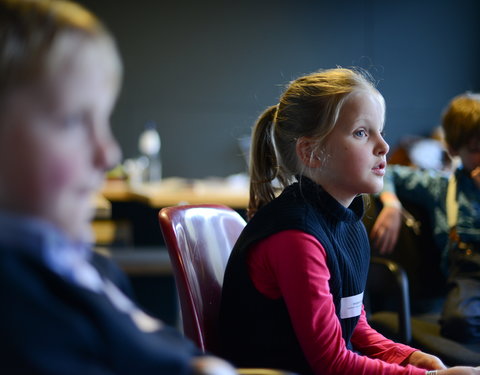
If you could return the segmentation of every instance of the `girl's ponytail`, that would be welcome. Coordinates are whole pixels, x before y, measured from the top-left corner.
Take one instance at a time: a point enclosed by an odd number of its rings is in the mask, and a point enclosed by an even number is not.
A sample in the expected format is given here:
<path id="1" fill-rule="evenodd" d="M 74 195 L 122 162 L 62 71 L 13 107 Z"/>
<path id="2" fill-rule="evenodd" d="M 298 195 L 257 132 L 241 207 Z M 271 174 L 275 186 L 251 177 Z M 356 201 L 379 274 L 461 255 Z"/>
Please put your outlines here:
<path id="1" fill-rule="evenodd" d="M 273 125 L 277 111 L 277 106 L 271 106 L 264 111 L 257 121 L 252 132 L 250 159 L 250 199 L 247 213 L 250 218 L 263 206 L 275 198 L 275 190 L 271 182 L 277 177 L 278 170 L 278 166 L 274 143 L 272 136 Z"/>

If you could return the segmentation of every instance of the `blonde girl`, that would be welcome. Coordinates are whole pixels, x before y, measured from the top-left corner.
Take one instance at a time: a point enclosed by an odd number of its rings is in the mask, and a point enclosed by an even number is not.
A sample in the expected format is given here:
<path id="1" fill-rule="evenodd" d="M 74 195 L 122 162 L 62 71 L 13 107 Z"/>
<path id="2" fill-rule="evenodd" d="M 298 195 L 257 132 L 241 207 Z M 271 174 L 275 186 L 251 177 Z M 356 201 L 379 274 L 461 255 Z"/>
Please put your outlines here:
<path id="1" fill-rule="evenodd" d="M 253 131 L 251 151 L 249 221 L 233 249 L 225 274 L 220 317 L 220 325 L 225 356 L 238 366 L 258 366 L 282 368 L 305 374 L 425 374 L 428 370 L 443 373 L 477 373 L 471 368 L 447 370 L 438 358 L 386 339 L 368 325 L 362 303 L 369 263 L 369 244 L 361 219 L 363 212 L 362 193 L 377 193 L 382 189 L 388 146 L 383 137 L 385 110 L 384 100 L 367 75 L 356 70 L 339 68 L 308 74 L 290 83 L 277 105 L 270 107 L 260 116 Z"/>

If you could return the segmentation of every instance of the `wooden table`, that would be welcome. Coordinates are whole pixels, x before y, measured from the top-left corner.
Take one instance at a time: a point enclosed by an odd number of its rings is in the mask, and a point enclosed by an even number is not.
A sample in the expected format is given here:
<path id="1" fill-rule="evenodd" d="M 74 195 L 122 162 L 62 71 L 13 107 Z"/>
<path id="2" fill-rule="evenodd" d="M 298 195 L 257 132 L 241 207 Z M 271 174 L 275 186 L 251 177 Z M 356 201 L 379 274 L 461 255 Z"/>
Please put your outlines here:
<path id="1" fill-rule="evenodd" d="M 101 193 L 108 201 L 136 201 L 144 203 L 153 208 L 159 208 L 181 204 L 221 204 L 238 209 L 243 209 L 247 208 L 249 196 L 248 187 L 244 181 L 239 182 L 233 182 L 227 179 L 215 179 L 189 180 L 181 178 L 168 178 L 159 182 L 138 184 L 140 185 L 130 186 L 127 182 L 118 180 L 110 180 L 106 182 Z"/>
<path id="2" fill-rule="evenodd" d="M 93 199 L 95 207 L 95 219 L 107 219 L 111 217 L 111 212 L 112 208 L 111 206 L 111 202 L 107 199 L 100 193 L 98 194 L 94 194 Z"/>
<path id="3" fill-rule="evenodd" d="M 183 204 L 223 204 L 241 212 L 247 208 L 249 196 L 248 179 L 242 175 L 225 178 L 213 178 L 195 180 L 175 177 L 164 179 L 159 182 L 138 184 L 133 186 L 122 180 L 107 180 L 100 192 L 101 196 L 96 198 L 97 210 L 93 225 L 97 245 L 124 244 L 130 246 L 163 245 L 163 240 L 158 227 L 158 212 L 161 208 Z"/>

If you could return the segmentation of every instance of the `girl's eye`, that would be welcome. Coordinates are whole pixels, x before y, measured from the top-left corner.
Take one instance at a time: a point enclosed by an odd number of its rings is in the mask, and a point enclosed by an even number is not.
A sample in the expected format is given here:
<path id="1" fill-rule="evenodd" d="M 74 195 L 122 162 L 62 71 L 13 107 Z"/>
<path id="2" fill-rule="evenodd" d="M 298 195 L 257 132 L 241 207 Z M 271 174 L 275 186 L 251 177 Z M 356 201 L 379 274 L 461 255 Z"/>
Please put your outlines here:
<path id="1" fill-rule="evenodd" d="M 363 129 L 361 129 L 356 131 L 355 130 L 354 134 L 356 137 L 360 137 L 360 138 L 368 136 L 367 135 L 367 134 L 365 130 Z"/>

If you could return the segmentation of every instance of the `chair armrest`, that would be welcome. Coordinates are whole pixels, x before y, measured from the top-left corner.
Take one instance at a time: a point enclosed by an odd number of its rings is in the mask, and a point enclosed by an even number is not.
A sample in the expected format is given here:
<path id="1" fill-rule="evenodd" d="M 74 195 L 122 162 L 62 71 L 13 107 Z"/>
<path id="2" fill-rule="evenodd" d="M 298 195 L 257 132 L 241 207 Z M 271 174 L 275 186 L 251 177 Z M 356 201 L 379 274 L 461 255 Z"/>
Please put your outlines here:
<path id="1" fill-rule="evenodd" d="M 368 279 L 368 289 L 381 294 L 398 295 L 400 299 L 399 300 L 398 318 L 399 334 L 401 341 L 405 343 L 410 343 L 412 338 L 411 323 L 410 300 L 408 278 L 406 273 L 402 267 L 397 263 L 388 259 L 377 257 L 372 257 L 370 263 L 370 267 Z"/>

